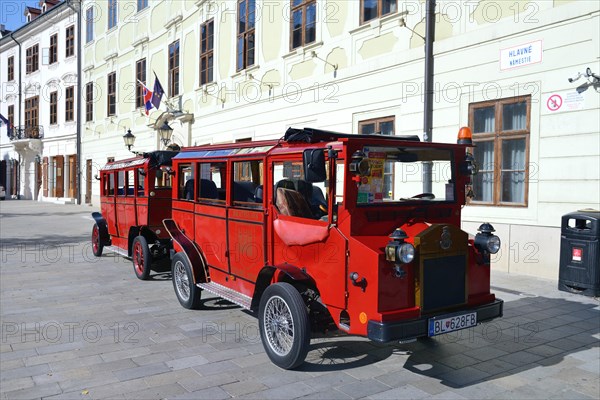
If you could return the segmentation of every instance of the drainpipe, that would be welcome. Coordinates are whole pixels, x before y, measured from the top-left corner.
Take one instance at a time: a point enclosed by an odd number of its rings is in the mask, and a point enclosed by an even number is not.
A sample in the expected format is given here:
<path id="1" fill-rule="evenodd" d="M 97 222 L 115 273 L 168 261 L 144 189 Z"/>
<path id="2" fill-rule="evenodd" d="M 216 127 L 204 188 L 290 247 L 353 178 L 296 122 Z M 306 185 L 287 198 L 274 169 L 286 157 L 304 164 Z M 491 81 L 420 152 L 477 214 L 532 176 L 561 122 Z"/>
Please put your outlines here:
<path id="1" fill-rule="evenodd" d="M 433 45 L 435 34 L 435 14 L 436 0 L 427 0 L 426 8 L 425 64 L 424 105 L 424 131 L 423 136 L 424 142 L 432 142 L 432 125 L 433 109 L 434 87 L 434 66 Z M 432 162 L 423 162 L 423 193 L 432 193 Z"/>
<path id="2" fill-rule="evenodd" d="M 14 36 L 14 31 L 9 36 L 18 46 L 19 50 L 18 77 L 18 101 L 19 105 L 18 120 L 17 130 L 21 128 L 22 124 L 22 86 L 22 49 L 21 42 L 17 41 Z M 20 175 L 18 170 L 17 170 L 15 182 L 15 188 L 11 188 L 15 193 L 18 200 L 20 196 Z M 18 169 L 21 169 L 20 154 L 19 155 L 19 164 Z M 13 173 L 11 170 L 11 174 Z"/>
<path id="3" fill-rule="evenodd" d="M 82 62 L 81 27 L 81 0 L 76 0 L 79 6 L 74 8 L 73 4 L 74 0 L 68 0 L 66 5 L 75 12 L 77 17 L 77 34 L 76 38 L 77 48 L 77 107 L 76 116 L 77 120 L 76 135 L 76 189 L 76 201 L 78 205 L 81 205 L 81 170 L 82 166 L 81 153 L 81 131 L 82 121 L 81 117 L 82 113 L 82 85 L 81 78 Z"/>

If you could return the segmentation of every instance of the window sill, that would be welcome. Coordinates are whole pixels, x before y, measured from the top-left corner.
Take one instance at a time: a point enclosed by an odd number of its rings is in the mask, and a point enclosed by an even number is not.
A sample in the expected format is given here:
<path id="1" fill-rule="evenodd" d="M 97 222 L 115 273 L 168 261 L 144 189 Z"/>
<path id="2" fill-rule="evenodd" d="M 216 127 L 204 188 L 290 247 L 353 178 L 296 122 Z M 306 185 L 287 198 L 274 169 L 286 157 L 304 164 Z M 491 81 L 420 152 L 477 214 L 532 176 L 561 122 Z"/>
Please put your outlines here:
<path id="1" fill-rule="evenodd" d="M 297 56 L 303 55 L 321 47 L 322 47 L 323 43 L 324 42 L 320 41 L 318 42 L 310 43 L 310 44 L 303 46 L 298 47 L 287 54 L 286 54 L 281 57 L 285 60 L 296 57 Z"/>
<path id="2" fill-rule="evenodd" d="M 242 75 L 246 75 L 251 74 L 251 73 L 260 69 L 260 65 L 256 64 L 241 70 L 232 75 L 231 74 L 231 79 L 235 79 L 241 77 Z"/>
<path id="3" fill-rule="evenodd" d="M 208 91 L 209 88 L 217 87 L 218 86 L 216 82 L 212 81 L 214 82 L 210 82 L 203 84 L 194 90 L 197 92 L 203 92 Z"/>
<path id="4" fill-rule="evenodd" d="M 400 20 L 408 15 L 408 11 L 394 13 L 365 22 L 357 28 L 349 31 L 351 35 L 368 31 L 377 28 L 382 29 L 383 25 L 387 25 L 391 22 L 396 21 L 399 23 Z"/>
<path id="5" fill-rule="evenodd" d="M 84 44 L 84 47 L 88 47 L 92 46 L 95 42 L 95 39 L 90 39 L 92 40 L 88 41 Z"/>
<path id="6" fill-rule="evenodd" d="M 106 36 L 107 36 L 116 32 L 117 30 L 118 24 L 112 27 L 109 27 L 106 32 Z"/>

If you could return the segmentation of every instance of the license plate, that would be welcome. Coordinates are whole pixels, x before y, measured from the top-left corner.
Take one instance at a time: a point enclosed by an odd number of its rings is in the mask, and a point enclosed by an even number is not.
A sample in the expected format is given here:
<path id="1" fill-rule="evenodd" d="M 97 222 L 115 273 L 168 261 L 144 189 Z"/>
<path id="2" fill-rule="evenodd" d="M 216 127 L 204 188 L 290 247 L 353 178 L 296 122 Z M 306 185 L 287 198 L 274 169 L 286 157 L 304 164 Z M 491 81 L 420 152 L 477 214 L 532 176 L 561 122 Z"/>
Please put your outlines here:
<path id="1" fill-rule="evenodd" d="M 471 327 L 477 325 L 477 312 L 472 312 L 468 313 L 450 316 L 442 316 L 429 319 L 429 328 L 428 335 L 429 337 L 451 332 Z"/>

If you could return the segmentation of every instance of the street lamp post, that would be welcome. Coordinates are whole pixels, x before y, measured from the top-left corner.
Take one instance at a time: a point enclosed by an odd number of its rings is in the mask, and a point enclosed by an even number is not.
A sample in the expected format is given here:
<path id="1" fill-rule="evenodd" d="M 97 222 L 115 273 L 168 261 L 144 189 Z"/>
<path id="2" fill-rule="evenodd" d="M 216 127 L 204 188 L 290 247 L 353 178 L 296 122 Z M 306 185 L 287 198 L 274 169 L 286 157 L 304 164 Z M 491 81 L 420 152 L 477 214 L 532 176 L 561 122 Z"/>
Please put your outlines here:
<path id="1" fill-rule="evenodd" d="M 164 146 L 166 147 L 170 141 L 173 133 L 173 129 L 169 126 L 167 122 L 165 121 L 162 126 L 158 129 L 159 136 Z"/>
<path id="2" fill-rule="evenodd" d="M 136 137 L 132 134 L 131 130 L 127 130 L 127 132 L 123 137 L 124 142 L 129 151 L 131 151 L 131 147 L 133 147 Z"/>

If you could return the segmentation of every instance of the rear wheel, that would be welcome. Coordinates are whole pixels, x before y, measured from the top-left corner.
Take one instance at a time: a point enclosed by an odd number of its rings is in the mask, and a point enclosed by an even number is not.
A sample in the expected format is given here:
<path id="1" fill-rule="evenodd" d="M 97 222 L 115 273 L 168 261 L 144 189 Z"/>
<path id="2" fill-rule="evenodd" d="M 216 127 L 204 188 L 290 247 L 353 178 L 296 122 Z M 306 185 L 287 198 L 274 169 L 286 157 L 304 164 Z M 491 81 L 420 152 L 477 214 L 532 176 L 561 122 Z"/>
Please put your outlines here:
<path id="1" fill-rule="evenodd" d="M 284 369 L 292 369 L 303 363 L 308 353 L 310 342 L 310 325 L 306 306 L 299 292 L 291 285 L 287 283 L 276 283 L 267 288 L 261 298 L 259 310 L 259 323 L 262 342 L 266 352 L 273 363 Z"/>
<path id="2" fill-rule="evenodd" d="M 137 236 L 134 240 L 132 246 L 132 259 L 134 271 L 138 279 L 145 280 L 149 278 L 151 268 L 150 267 L 152 261 L 152 257 L 145 237 L 141 236 Z"/>
<path id="3" fill-rule="evenodd" d="M 200 307 L 201 295 L 201 289 L 194 284 L 193 273 L 186 256 L 181 253 L 176 253 L 172 259 L 171 265 L 173 285 L 177 298 L 182 306 L 187 309 L 197 309 Z"/>
<path id="4" fill-rule="evenodd" d="M 91 237 L 92 245 L 92 249 L 94 256 L 99 257 L 102 255 L 104 245 L 101 243 L 100 236 L 99 228 L 97 224 L 94 224 L 92 232 L 92 239 Z"/>

